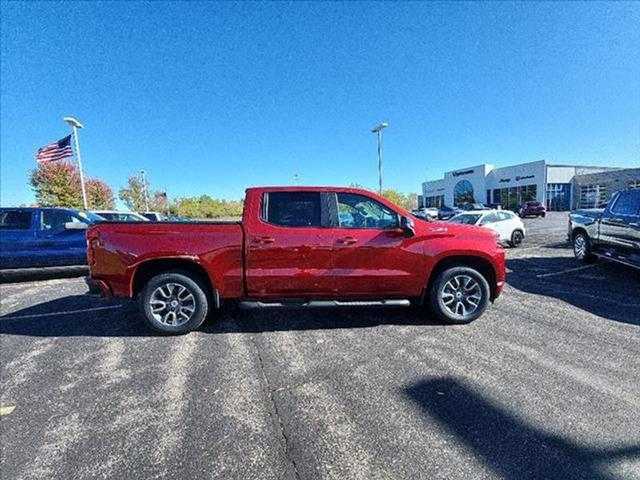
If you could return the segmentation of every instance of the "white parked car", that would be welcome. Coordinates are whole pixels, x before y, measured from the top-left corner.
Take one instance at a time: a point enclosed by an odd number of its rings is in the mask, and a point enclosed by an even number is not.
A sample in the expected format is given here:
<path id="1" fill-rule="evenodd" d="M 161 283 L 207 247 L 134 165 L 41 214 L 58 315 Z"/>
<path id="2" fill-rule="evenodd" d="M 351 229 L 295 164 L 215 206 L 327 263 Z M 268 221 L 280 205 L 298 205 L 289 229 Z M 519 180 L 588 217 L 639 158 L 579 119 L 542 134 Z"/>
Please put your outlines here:
<path id="1" fill-rule="evenodd" d="M 481 211 L 468 211 L 457 214 L 449 220 L 450 222 L 464 224 L 480 226 L 491 229 L 498 233 L 500 242 L 505 242 L 514 247 L 518 247 L 524 239 L 526 231 L 523 222 L 515 213 L 505 210 L 485 210 Z"/>
<path id="2" fill-rule="evenodd" d="M 104 210 L 102 211 L 95 211 L 93 212 L 107 220 L 114 221 L 136 222 L 147 221 L 149 220 L 141 215 L 135 212 L 123 211 L 116 211 Z"/>
<path id="3" fill-rule="evenodd" d="M 412 213 L 416 216 L 424 218 L 429 217 L 433 219 L 439 218 L 438 217 L 438 208 L 434 207 L 421 207 L 417 209 L 412 211 Z"/>

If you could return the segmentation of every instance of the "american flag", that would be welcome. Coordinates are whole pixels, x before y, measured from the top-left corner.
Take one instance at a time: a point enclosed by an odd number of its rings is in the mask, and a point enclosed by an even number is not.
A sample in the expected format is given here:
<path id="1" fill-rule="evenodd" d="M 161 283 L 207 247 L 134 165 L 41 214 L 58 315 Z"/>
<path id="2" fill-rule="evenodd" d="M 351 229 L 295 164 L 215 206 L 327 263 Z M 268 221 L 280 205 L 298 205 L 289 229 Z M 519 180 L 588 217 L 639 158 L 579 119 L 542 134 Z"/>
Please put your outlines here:
<path id="1" fill-rule="evenodd" d="M 71 145 L 71 134 L 69 136 L 40 148 L 36 153 L 35 157 L 37 162 L 41 164 L 47 163 L 64 159 L 73 156 L 73 153 Z"/>

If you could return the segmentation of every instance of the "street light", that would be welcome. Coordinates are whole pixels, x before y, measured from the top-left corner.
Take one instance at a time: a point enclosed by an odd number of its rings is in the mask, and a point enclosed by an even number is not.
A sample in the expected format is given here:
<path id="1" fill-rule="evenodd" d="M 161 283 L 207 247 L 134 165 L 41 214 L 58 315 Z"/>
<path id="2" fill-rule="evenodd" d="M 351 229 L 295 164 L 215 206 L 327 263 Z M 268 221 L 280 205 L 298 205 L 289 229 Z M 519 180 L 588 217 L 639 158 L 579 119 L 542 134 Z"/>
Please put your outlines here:
<path id="1" fill-rule="evenodd" d="M 378 167 L 379 183 L 379 193 L 382 194 L 382 130 L 388 127 L 388 122 L 382 122 L 377 126 L 370 131 L 377 134 Z"/>
<path id="2" fill-rule="evenodd" d="M 89 209 L 88 208 L 87 198 L 83 174 L 79 144 L 78 135 L 77 130 L 84 127 L 78 120 L 73 117 L 64 117 L 63 120 L 72 127 L 75 144 L 79 170 L 80 175 L 81 187 L 83 199 L 83 205 L 85 210 Z"/>

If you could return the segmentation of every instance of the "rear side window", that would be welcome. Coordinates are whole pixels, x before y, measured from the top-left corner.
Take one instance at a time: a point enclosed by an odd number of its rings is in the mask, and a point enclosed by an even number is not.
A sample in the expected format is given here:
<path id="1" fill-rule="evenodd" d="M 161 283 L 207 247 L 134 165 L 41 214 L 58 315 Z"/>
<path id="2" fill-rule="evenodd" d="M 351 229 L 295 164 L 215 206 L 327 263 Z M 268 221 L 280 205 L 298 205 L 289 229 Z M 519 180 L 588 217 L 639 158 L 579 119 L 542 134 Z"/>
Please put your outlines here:
<path id="1" fill-rule="evenodd" d="M 32 223 L 32 212 L 30 211 L 10 210 L 12 211 L 6 211 L 0 212 L 0 230 L 30 230 Z"/>
<path id="2" fill-rule="evenodd" d="M 629 215 L 631 216 L 640 214 L 640 195 L 629 193 L 621 193 L 613 206 L 612 212 L 616 214 L 625 215 Z"/>
<path id="3" fill-rule="evenodd" d="M 495 223 L 499 221 L 500 220 L 497 214 L 493 213 L 489 213 L 483 218 L 482 219 L 481 224 L 483 225 L 489 223 Z"/>
<path id="4" fill-rule="evenodd" d="M 263 212 L 262 217 L 268 222 L 276 225 L 290 227 L 321 227 L 321 197 L 320 192 L 269 192 L 264 196 L 263 203 Z"/>

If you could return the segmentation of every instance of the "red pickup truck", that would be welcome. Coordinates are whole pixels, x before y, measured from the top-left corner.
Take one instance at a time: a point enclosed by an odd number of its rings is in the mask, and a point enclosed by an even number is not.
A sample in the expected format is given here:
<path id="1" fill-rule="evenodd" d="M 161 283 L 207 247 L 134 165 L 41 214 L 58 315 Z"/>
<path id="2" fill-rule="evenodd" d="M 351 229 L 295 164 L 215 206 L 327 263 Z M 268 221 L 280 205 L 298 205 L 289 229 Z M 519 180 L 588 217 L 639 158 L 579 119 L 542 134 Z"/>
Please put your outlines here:
<path id="1" fill-rule="evenodd" d="M 219 308 L 223 300 L 239 299 L 241 306 L 252 308 L 353 306 L 388 306 L 429 305 L 439 320 L 449 323 L 468 323 L 479 317 L 490 302 L 499 296 L 505 281 L 504 252 L 492 231 L 483 228 L 419 219 L 371 191 L 349 188 L 315 187 L 270 187 L 247 189 L 242 222 L 122 222 L 100 222 L 91 226 L 87 232 L 90 291 L 108 297 L 137 298 L 144 320 L 156 331 L 172 334 L 186 333 L 199 327 L 211 310 Z"/>

